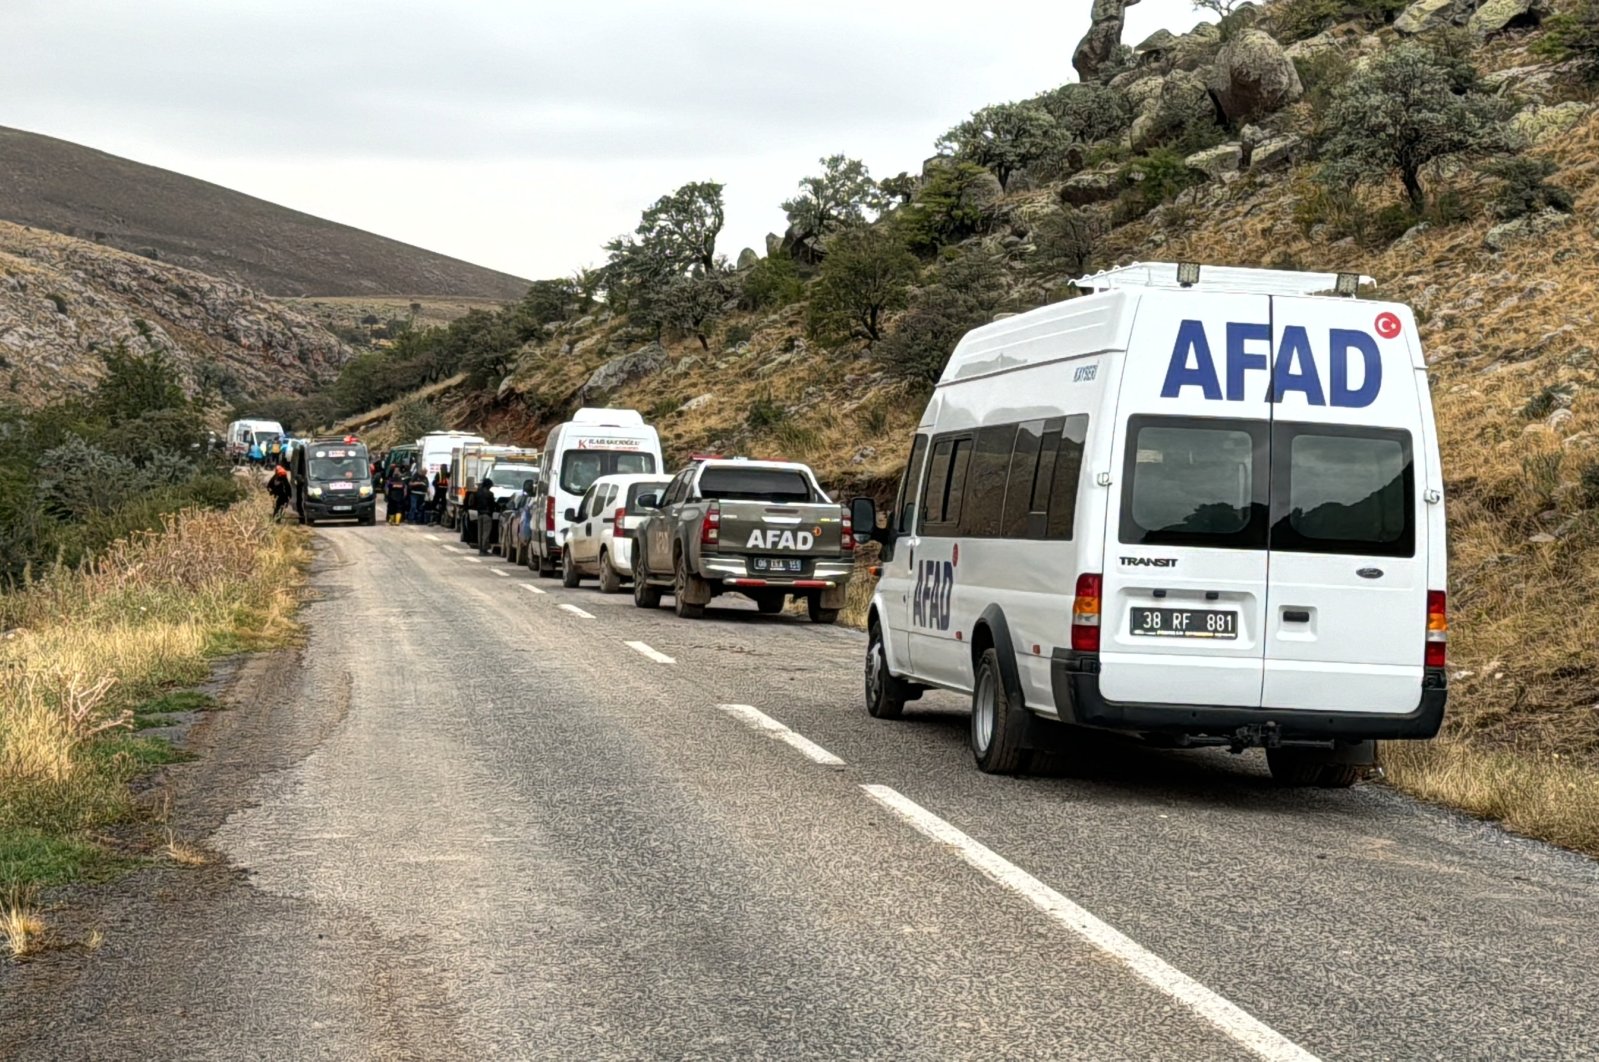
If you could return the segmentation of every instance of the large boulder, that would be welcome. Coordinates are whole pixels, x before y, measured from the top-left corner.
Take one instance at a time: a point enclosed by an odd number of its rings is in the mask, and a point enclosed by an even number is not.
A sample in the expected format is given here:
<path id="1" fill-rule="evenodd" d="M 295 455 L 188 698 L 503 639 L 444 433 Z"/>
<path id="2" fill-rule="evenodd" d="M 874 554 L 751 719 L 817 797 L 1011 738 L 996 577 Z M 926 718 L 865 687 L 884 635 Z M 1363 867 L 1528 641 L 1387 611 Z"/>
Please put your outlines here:
<path id="1" fill-rule="evenodd" d="M 1248 167 L 1252 172 L 1292 163 L 1296 155 L 1300 153 L 1304 145 L 1303 138 L 1294 134 L 1284 134 L 1265 138 L 1252 145 L 1247 162 Z"/>
<path id="2" fill-rule="evenodd" d="M 1548 0 L 1485 0 L 1470 17 L 1466 25 L 1472 32 L 1485 36 L 1502 31 L 1512 26 L 1539 22 L 1548 11 Z"/>
<path id="3" fill-rule="evenodd" d="M 1144 151 L 1160 145 L 1196 122 L 1215 122 L 1216 110 L 1204 79 L 1195 73 L 1187 71 L 1173 71 L 1162 78 L 1158 91 L 1143 105 L 1130 130 L 1130 145 L 1136 151 Z"/>
<path id="4" fill-rule="evenodd" d="M 1586 117 L 1590 110 L 1590 106 L 1578 101 L 1568 101 L 1552 105 L 1532 104 L 1511 117 L 1506 124 L 1509 138 L 1516 146 L 1524 148 L 1533 146 L 1565 133 Z"/>
<path id="5" fill-rule="evenodd" d="M 759 254 L 752 248 L 744 248 L 740 253 L 737 260 L 736 268 L 741 271 L 753 268 L 760 260 Z"/>
<path id="6" fill-rule="evenodd" d="M 1209 179 L 1223 179 L 1228 175 L 1237 173 L 1240 169 L 1243 159 L 1243 147 L 1238 143 L 1228 143 L 1188 155 L 1183 162 L 1188 169 L 1204 174 Z"/>
<path id="7" fill-rule="evenodd" d="M 1418 35 L 1451 26 L 1464 25 L 1477 8 L 1477 0 L 1416 0 L 1394 21 L 1394 28 L 1399 34 Z"/>
<path id="8" fill-rule="evenodd" d="M 1198 70 L 1210 64 L 1220 45 L 1220 31 L 1213 23 L 1201 22 L 1190 32 L 1177 38 L 1169 50 L 1167 57 L 1173 69 L 1188 70 Z"/>
<path id="9" fill-rule="evenodd" d="M 1082 81 L 1087 82 L 1097 80 L 1102 70 L 1116 58 L 1121 48 L 1125 9 L 1140 0 L 1092 0 L 1090 28 L 1078 45 L 1072 59 L 1073 65 Z"/>
<path id="10" fill-rule="evenodd" d="M 1495 226 L 1486 233 L 1484 243 L 1489 250 L 1498 253 L 1515 244 L 1542 238 L 1572 222 L 1572 215 L 1547 208 L 1539 213 L 1522 217 Z"/>
<path id="11" fill-rule="evenodd" d="M 1142 62 L 1158 62 L 1167 56 L 1177 43 L 1178 37 L 1169 30 L 1162 28 L 1157 30 L 1143 41 L 1133 47 L 1133 53 Z"/>
<path id="12" fill-rule="evenodd" d="M 1114 199 L 1122 190 L 1123 182 L 1119 174 L 1113 171 L 1096 171 L 1074 175 L 1063 183 L 1059 194 L 1063 203 L 1075 206 L 1085 206 Z"/>
<path id="13" fill-rule="evenodd" d="M 1277 111 L 1299 99 L 1303 94 L 1303 87 L 1293 62 L 1274 38 L 1261 30 L 1247 29 L 1221 47 L 1207 84 L 1226 120 L 1235 124 L 1254 120 Z"/>
<path id="14" fill-rule="evenodd" d="M 583 402 L 614 391 L 627 384 L 658 372 L 666 366 L 668 360 L 667 353 L 659 342 L 653 342 L 634 351 L 612 358 L 593 371 L 578 393 Z"/>

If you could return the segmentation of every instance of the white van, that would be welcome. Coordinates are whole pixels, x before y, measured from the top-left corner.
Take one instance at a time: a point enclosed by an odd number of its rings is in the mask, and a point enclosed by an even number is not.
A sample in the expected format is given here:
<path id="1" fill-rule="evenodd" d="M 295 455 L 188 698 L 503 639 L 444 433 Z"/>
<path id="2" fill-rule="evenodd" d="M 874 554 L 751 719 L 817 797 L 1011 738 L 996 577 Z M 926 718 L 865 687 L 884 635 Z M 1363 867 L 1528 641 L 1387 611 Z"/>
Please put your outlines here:
<path id="1" fill-rule="evenodd" d="M 870 612 L 866 686 L 870 714 L 893 718 L 926 687 L 972 695 L 971 747 L 980 769 L 999 773 L 1026 770 L 1032 750 L 1070 739 L 1071 730 L 1037 723 L 1041 719 L 1136 734 L 1163 745 L 1265 747 L 1273 776 L 1288 784 L 1349 785 L 1372 760 L 1372 740 L 1434 737 L 1445 707 L 1445 518 L 1436 431 L 1416 324 L 1408 307 L 1348 297 L 1366 277 L 1154 264 L 1130 266 L 1077 281 L 1092 294 L 978 327 L 957 344 L 921 422 L 888 527 L 874 532 L 886 551 Z M 856 501 L 855 528 L 877 527 L 872 504 Z"/>
<path id="2" fill-rule="evenodd" d="M 438 431 L 423 436 L 415 442 L 418 452 L 418 462 L 426 472 L 430 480 L 442 468 L 449 469 L 454 449 L 470 444 L 486 444 L 486 440 L 478 435 L 462 431 Z"/>
<path id="3" fill-rule="evenodd" d="M 278 421 L 258 419 L 242 419 L 231 422 L 228 427 L 226 441 L 227 452 L 236 462 L 245 460 L 252 445 L 258 443 L 264 449 L 271 440 L 277 439 L 285 434 L 282 426 Z"/>
<path id="4" fill-rule="evenodd" d="M 645 424 L 641 414 L 633 410 L 583 407 L 574 414 L 572 420 L 552 428 L 545 443 L 537 490 L 536 513 L 542 514 L 542 529 L 535 528 L 528 554 L 528 564 L 543 576 L 555 576 L 562 563 L 561 547 L 569 521 L 564 517 L 568 509 L 575 509 L 594 481 L 607 474 L 658 474 L 664 462 L 656 429 Z"/>

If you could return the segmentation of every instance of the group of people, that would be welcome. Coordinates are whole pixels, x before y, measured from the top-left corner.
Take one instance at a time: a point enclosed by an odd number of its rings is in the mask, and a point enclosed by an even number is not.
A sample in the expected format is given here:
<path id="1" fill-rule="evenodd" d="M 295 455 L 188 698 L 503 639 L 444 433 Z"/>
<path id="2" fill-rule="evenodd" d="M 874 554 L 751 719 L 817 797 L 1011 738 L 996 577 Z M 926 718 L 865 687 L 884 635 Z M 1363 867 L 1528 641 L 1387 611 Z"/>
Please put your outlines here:
<path id="1" fill-rule="evenodd" d="M 450 487 L 449 469 L 440 468 L 429 482 L 425 468 L 415 464 L 406 469 L 397 464 L 390 465 L 385 473 L 381 462 L 373 465 L 374 489 L 382 493 L 386 502 L 387 522 L 391 524 L 425 524 L 441 522 Z"/>
<path id="2" fill-rule="evenodd" d="M 249 462 L 260 465 L 282 467 L 288 458 L 290 451 L 287 437 L 283 436 L 265 439 L 258 433 L 253 438 L 246 455 Z"/>

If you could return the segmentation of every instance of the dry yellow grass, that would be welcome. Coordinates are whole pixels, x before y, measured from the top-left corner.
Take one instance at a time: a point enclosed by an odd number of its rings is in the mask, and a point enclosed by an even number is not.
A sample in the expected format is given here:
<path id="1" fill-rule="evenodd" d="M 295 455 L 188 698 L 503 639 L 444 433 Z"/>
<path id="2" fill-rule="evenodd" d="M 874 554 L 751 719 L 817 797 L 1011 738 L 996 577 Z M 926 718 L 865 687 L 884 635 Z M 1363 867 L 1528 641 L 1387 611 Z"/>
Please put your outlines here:
<path id="1" fill-rule="evenodd" d="M 0 931 L 13 958 L 22 959 L 34 954 L 42 943 L 45 930 L 44 923 L 33 908 L 31 895 L 17 894 L 4 901 L 0 901 Z"/>

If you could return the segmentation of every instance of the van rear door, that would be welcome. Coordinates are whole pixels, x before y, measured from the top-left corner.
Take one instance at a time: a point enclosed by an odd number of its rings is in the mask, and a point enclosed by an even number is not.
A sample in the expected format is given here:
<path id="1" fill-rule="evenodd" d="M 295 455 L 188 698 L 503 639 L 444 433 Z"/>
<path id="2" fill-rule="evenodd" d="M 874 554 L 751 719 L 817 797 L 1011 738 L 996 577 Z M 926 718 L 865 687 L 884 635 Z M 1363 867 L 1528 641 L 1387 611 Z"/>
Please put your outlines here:
<path id="1" fill-rule="evenodd" d="M 1146 704 L 1257 707 L 1261 704 L 1268 557 L 1270 297 L 1220 294 L 1196 291 L 1146 293 L 1138 307 L 1120 384 L 1108 474 L 1112 485 L 1106 518 L 1101 601 L 1100 688 L 1109 701 Z"/>
<path id="2" fill-rule="evenodd" d="M 1408 713 L 1418 707 L 1423 669 L 1427 592 L 1427 522 L 1418 485 L 1426 483 L 1423 403 L 1429 402 L 1411 314 L 1405 307 L 1337 299 L 1273 297 L 1276 398 L 1272 443 L 1271 535 L 1263 702 L 1266 707 L 1310 710 Z"/>

